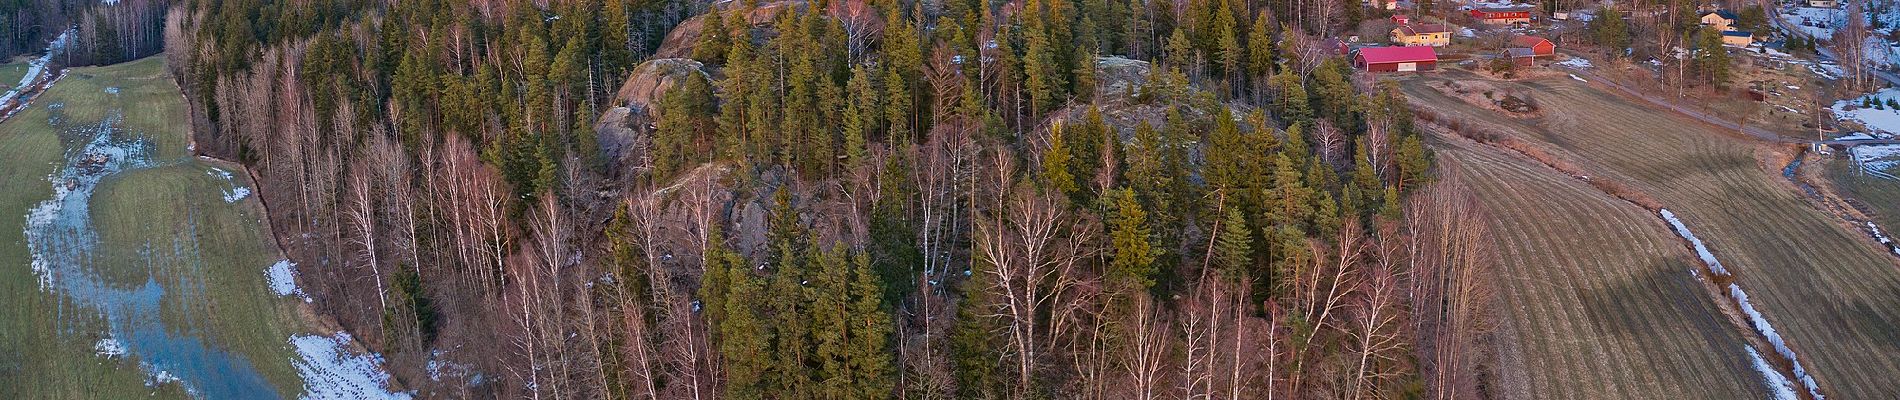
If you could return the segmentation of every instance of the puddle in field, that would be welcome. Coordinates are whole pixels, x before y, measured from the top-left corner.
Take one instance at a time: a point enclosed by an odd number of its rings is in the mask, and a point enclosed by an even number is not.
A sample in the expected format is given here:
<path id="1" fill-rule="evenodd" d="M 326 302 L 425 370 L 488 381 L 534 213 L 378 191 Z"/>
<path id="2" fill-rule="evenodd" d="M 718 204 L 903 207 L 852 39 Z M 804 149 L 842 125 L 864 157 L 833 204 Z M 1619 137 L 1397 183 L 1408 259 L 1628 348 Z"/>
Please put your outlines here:
<path id="1" fill-rule="evenodd" d="M 148 266 L 108 266 L 95 263 L 94 254 L 101 242 L 92 225 L 90 201 L 101 182 L 115 175 L 169 164 L 153 160 L 153 143 L 145 138 L 118 138 L 113 133 L 120 118 L 116 114 L 95 125 L 71 127 L 64 136 L 72 146 L 66 151 L 64 164 L 48 179 L 53 187 L 53 196 L 28 210 L 25 231 L 32 267 L 42 289 L 62 295 L 81 309 L 59 309 L 62 321 L 81 317 L 73 313 L 95 315 L 107 323 L 105 337 L 95 346 L 101 357 L 135 357 L 153 385 L 177 382 L 195 396 L 206 398 L 245 398 L 276 397 L 277 390 L 257 372 L 250 362 L 190 333 L 196 328 L 169 326 L 160 318 L 160 307 L 166 296 L 203 291 L 202 283 L 182 278 L 180 287 L 165 287 L 151 274 L 162 264 L 202 267 L 194 232 L 188 232 L 166 244 L 149 244 L 138 251 Z M 144 282 L 132 285 L 105 276 L 105 268 L 144 268 Z M 185 313 L 184 320 L 201 321 L 203 316 Z"/>

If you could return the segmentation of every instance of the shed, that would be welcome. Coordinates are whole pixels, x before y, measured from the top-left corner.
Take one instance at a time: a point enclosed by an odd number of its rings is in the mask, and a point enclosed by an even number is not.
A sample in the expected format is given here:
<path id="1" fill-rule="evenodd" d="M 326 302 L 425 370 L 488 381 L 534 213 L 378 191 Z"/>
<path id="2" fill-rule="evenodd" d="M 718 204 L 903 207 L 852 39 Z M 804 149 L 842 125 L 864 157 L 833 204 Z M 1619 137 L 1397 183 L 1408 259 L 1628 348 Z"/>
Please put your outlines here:
<path id="1" fill-rule="evenodd" d="M 1723 45 L 1739 47 L 1746 47 L 1752 44 L 1752 33 L 1744 31 L 1721 31 Z"/>
<path id="2" fill-rule="evenodd" d="M 1404 14 L 1395 14 L 1390 17 L 1391 22 L 1398 25 L 1404 25 L 1409 24 L 1410 20 L 1408 16 Z"/>
<path id="3" fill-rule="evenodd" d="M 1434 47 L 1426 46 L 1399 46 L 1395 47 L 1368 47 L 1359 49 L 1353 60 L 1355 66 L 1369 72 L 1396 72 L 1429 71 L 1435 69 L 1438 58 Z"/>
<path id="4" fill-rule="evenodd" d="M 1518 67 L 1531 67 L 1535 65 L 1535 60 L 1537 56 L 1533 49 L 1520 47 L 1505 48 L 1503 55 L 1508 58 Z"/>
<path id="5" fill-rule="evenodd" d="M 1532 50 L 1535 56 L 1540 57 L 1546 57 L 1554 55 L 1555 46 L 1552 42 L 1542 37 L 1525 35 L 1516 37 L 1511 42 L 1511 47 L 1518 48 L 1524 48 Z"/>

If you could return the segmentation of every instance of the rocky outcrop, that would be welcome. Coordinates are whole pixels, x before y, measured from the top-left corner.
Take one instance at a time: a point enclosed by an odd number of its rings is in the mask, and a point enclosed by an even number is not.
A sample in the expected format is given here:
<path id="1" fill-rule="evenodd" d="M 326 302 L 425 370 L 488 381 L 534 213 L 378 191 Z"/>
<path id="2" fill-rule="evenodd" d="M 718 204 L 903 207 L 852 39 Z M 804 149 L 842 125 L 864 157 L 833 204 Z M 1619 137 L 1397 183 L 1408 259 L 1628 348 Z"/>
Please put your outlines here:
<path id="1" fill-rule="evenodd" d="M 702 64 L 694 60 L 679 58 L 667 58 L 647 61 L 634 68 L 629 78 L 617 92 L 613 104 L 596 122 L 595 128 L 602 150 L 616 166 L 638 166 L 644 155 L 650 135 L 655 127 L 658 116 L 657 103 L 667 91 L 676 86 L 689 74 L 707 75 Z"/>

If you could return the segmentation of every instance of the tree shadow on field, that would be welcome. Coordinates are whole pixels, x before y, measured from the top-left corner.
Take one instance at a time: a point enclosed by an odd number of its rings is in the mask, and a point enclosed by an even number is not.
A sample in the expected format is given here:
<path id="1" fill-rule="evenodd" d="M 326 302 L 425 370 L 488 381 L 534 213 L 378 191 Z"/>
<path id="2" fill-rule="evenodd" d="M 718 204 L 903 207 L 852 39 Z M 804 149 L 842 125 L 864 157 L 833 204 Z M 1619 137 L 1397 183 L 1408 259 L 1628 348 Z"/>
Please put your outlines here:
<path id="1" fill-rule="evenodd" d="M 1642 261 L 1642 272 L 1627 276 L 1612 278 L 1600 285 L 1580 288 L 1580 296 L 1597 330 L 1632 342 L 1646 349 L 1665 349 L 1662 339 L 1666 336 L 1701 338 L 1707 348 L 1733 349 L 1741 344 L 1741 339 L 1719 314 L 1708 294 L 1692 271 L 1700 268 L 1683 260 L 1668 258 L 1654 258 Z"/>

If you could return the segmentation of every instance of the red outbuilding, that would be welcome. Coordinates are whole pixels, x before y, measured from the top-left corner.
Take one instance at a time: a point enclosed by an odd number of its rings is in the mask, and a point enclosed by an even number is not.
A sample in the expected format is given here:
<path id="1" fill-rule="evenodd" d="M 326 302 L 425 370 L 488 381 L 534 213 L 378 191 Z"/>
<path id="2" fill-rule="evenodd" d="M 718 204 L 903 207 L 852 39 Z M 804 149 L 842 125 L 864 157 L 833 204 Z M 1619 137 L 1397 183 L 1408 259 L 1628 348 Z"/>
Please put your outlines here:
<path id="1" fill-rule="evenodd" d="M 1395 72 L 1428 71 L 1435 69 L 1438 58 L 1434 47 L 1424 46 L 1403 46 L 1399 47 L 1368 47 L 1359 49 L 1353 60 L 1355 66 L 1369 72 Z"/>
<path id="2" fill-rule="evenodd" d="M 1527 35 L 1525 36 L 1519 36 L 1513 39 L 1510 47 L 1523 48 L 1531 49 L 1536 57 L 1546 57 L 1554 55 L 1555 47 L 1553 43 L 1546 39 L 1540 37 Z"/>

